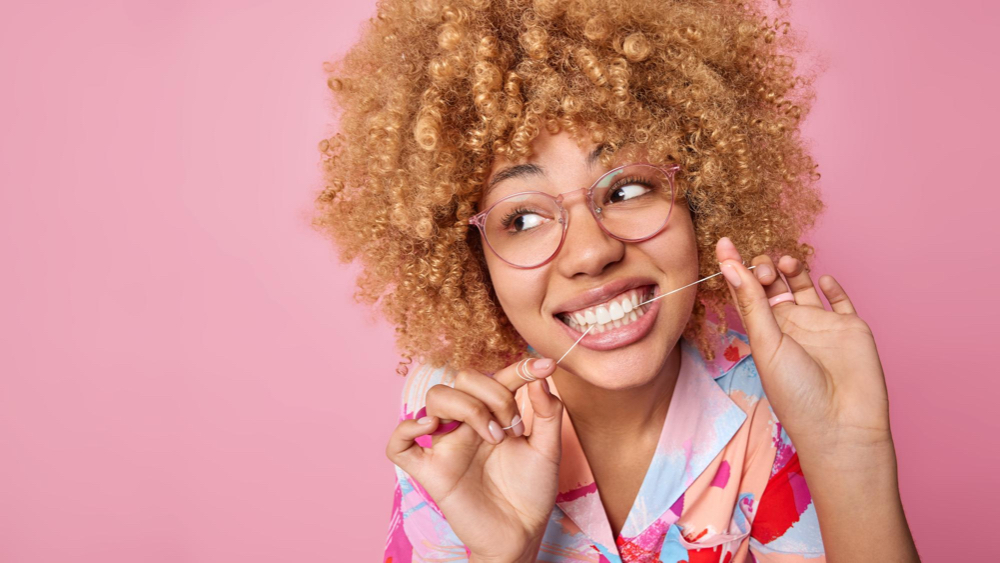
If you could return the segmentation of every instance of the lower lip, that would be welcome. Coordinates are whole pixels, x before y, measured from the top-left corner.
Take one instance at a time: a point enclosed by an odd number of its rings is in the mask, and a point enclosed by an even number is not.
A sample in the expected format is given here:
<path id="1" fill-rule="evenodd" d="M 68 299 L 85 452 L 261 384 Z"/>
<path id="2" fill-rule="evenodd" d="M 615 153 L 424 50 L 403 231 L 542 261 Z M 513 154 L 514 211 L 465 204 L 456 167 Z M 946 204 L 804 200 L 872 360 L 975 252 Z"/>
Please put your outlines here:
<path id="1" fill-rule="evenodd" d="M 592 331 L 580 340 L 579 345 L 592 350 L 603 351 L 615 349 L 629 345 L 645 337 L 652 329 L 661 303 L 657 300 L 649 304 L 649 308 L 643 316 L 630 324 L 606 330 L 602 333 L 596 334 Z M 583 333 L 571 327 L 555 317 L 555 322 L 559 324 L 575 342 Z"/>

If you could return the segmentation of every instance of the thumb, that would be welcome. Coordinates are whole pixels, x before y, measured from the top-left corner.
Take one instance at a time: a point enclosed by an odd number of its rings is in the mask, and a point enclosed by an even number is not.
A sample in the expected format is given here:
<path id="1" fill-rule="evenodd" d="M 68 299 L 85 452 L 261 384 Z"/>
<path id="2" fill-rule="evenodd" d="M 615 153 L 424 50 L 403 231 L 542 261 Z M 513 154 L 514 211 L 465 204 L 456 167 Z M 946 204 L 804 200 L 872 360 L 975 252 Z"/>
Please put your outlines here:
<path id="1" fill-rule="evenodd" d="M 764 288 L 748 268 L 738 260 L 728 259 L 720 262 L 720 268 L 729 285 L 736 306 L 747 332 L 756 361 L 764 361 L 774 355 L 781 341 L 782 332 L 775 318 Z"/>
<path id="2" fill-rule="evenodd" d="M 542 379 L 528 384 L 528 392 L 533 410 L 533 416 L 530 434 L 527 438 L 529 443 L 534 449 L 547 455 L 554 461 L 558 463 L 561 455 L 561 429 L 563 406 L 561 400 L 550 392 L 546 381 Z"/>

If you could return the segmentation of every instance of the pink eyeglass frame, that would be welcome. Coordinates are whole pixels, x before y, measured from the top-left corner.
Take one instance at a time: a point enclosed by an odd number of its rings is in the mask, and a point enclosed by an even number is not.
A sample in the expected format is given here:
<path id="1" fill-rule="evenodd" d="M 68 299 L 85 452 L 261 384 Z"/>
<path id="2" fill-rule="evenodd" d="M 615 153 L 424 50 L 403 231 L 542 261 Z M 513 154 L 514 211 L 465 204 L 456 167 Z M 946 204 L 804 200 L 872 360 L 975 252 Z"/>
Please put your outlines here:
<path id="1" fill-rule="evenodd" d="M 641 242 L 656 236 L 666 228 L 673 210 L 675 201 L 675 189 L 674 176 L 680 169 L 680 165 L 674 164 L 665 167 L 646 163 L 637 162 L 623 165 L 610 170 L 601 176 L 588 188 L 579 188 L 567 191 L 555 196 L 539 191 L 528 191 L 512 194 L 503 198 L 496 202 L 487 209 L 469 218 L 469 224 L 477 226 L 483 239 L 492 252 L 501 260 L 511 266 L 518 269 L 533 269 L 544 265 L 554 259 L 561 249 L 565 241 L 568 229 L 569 217 L 566 209 L 562 203 L 565 196 L 582 190 L 587 190 L 588 207 L 600 228 L 611 237 L 624 242 Z M 670 190 L 670 208 L 662 225 L 653 233 L 642 238 L 630 239 L 619 237 L 610 232 L 603 223 L 600 209 L 596 208 L 593 198 L 594 191 L 603 180 L 621 170 L 633 166 L 643 166 L 653 168 L 664 174 L 667 179 Z M 494 249 L 485 233 L 485 224 L 487 216 L 496 206 L 510 198 L 527 195 L 525 194 L 537 194 L 553 199 L 560 211 L 560 217 L 559 221 L 563 226 L 560 242 L 552 254 L 545 261 L 529 266 L 522 266 L 512 263 L 505 259 Z"/>

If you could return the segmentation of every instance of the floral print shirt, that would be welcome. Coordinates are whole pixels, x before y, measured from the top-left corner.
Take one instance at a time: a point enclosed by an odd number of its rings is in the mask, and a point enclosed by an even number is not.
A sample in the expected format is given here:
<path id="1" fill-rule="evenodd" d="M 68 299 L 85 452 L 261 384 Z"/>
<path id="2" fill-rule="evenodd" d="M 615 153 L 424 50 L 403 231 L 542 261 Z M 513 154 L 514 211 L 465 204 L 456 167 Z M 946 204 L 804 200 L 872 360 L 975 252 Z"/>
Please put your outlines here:
<path id="1" fill-rule="evenodd" d="M 682 338 L 681 368 L 655 453 L 620 535 L 614 538 L 594 477 L 565 408 L 563 418 L 559 490 L 537 559 L 544 562 L 641 563 L 733 563 L 752 562 L 783 563 L 826 562 L 816 512 L 793 445 L 771 409 L 764 393 L 746 336 L 730 328 L 722 340 L 713 361 L 705 361 L 694 344 Z M 396 465 L 396 487 L 383 563 L 440 562 L 468 561 L 469 553 L 425 490 Z M 424 396 L 431 385 L 453 382 L 454 370 L 421 366 L 410 371 L 403 390 L 401 419 L 411 419 L 424 404 Z M 521 416 L 530 432 L 530 402 L 523 396 L 526 386 L 517 391 L 518 404 L 527 406 Z M 429 447 L 429 437 L 422 437 L 417 443 Z M 553 381 L 549 381 L 552 393 L 559 394 Z"/>

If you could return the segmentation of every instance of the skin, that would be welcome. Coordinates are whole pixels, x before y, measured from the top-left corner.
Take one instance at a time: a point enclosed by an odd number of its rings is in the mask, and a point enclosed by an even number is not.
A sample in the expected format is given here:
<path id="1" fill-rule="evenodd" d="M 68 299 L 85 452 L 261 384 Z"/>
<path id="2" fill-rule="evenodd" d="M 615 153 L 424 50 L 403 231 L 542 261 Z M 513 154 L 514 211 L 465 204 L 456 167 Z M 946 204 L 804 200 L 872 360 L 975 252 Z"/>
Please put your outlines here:
<path id="1" fill-rule="evenodd" d="M 401 421 L 387 449 L 387 456 L 416 479 L 435 500 L 476 561 L 533 561 L 557 494 L 562 403 L 536 383 L 529 384 L 529 395 L 535 414 L 530 437 L 516 435 L 524 426 L 512 428 L 498 444 L 489 428 L 491 420 L 499 427 L 510 425 L 517 412 L 513 394 L 524 382 L 510 365 L 491 378 L 473 370 L 459 371 L 454 388 L 436 384 L 427 393 L 427 421 Z M 594 455 L 593 469 L 615 529 L 622 527 L 653 455 L 681 364 L 678 343 L 697 295 L 694 286 L 663 300 L 653 329 L 640 341 L 612 351 L 598 352 L 579 347 L 558 366 L 530 369 L 536 378 L 555 377 L 562 396 L 572 407 L 572 415 L 585 452 L 616 452 L 612 455 Z M 663 288 L 676 288 L 698 280 L 697 251 L 693 225 L 685 203 L 678 199 L 666 230 L 642 243 L 624 243 L 604 234 L 585 205 L 585 193 L 581 191 L 565 199 L 570 224 L 565 244 L 552 261 L 536 269 L 515 269 L 487 251 L 488 268 L 502 306 L 517 329 L 544 357 L 557 358 L 574 343 L 560 328 L 553 314 L 560 304 L 582 292 L 623 276 L 649 276 Z M 566 134 L 542 134 L 535 140 L 531 162 L 541 167 L 546 175 L 505 180 L 479 202 L 481 210 L 508 194 L 532 189 L 555 194 L 589 186 L 608 170 L 590 161 L 595 145 L 580 145 Z M 412 440 L 437 428 L 441 421 L 458 420 L 468 423 L 435 440 L 431 449 L 422 449 Z M 516 163 L 497 161 L 491 175 Z M 622 435 L 629 435 L 629 448 L 623 447 Z"/>
<path id="2" fill-rule="evenodd" d="M 471 553 L 470 561 L 534 561 L 557 494 L 562 408 L 568 409 L 599 486 L 613 530 L 617 536 L 635 498 L 656 445 L 680 368 L 679 339 L 690 317 L 697 288 L 692 287 L 664 299 L 652 330 L 641 340 L 615 350 L 600 352 L 578 347 L 558 366 L 543 361 L 528 368 L 540 381 L 525 383 L 510 365 L 490 377 L 473 370 L 461 370 L 453 388 L 438 384 L 427 391 L 427 418 L 400 422 L 387 447 L 387 456 L 425 487 Z M 858 316 L 842 287 L 830 276 L 820 277 L 820 286 L 834 310 L 825 309 L 809 275 L 797 260 L 784 255 L 776 266 L 768 256 L 756 256 L 749 271 L 727 237 L 717 244 L 716 254 L 746 328 L 765 392 L 796 448 L 817 509 L 828 561 L 919 561 L 899 499 L 884 377 L 870 329 Z M 552 314 L 559 304 L 583 291 L 629 275 L 651 276 L 664 292 L 698 280 L 697 253 L 692 220 L 684 202 L 676 203 L 666 230 L 646 241 L 626 244 L 603 233 L 584 204 L 583 191 L 565 198 L 570 223 L 564 246 L 552 261 L 535 269 L 515 269 L 487 251 L 487 264 L 500 304 L 520 334 L 544 357 L 557 359 L 573 344 Z M 566 134 L 540 134 L 529 162 L 539 165 L 545 174 L 502 181 L 479 202 L 481 211 L 505 195 L 532 189 L 555 195 L 590 185 L 606 170 L 591 162 L 594 145 L 580 145 Z M 511 425 L 518 413 L 513 393 L 527 383 L 535 415 L 531 435 L 525 438 L 523 422 L 505 433 L 498 428 Z M 422 448 L 413 441 L 451 419 L 465 422 L 454 431 L 434 438 L 433 448 Z M 789 291 L 775 269 L 785 274 L 796 301 L 769 306 L 767 298 Z M 543 383 L 554 377 L 566 407 Z M 515 163 L 497 161 L 491 175 Z"/>
<path id="3" fill-rule="evenodd" d="M 568 408 L 584 449 L 588 455 L 615 536 L 623 526 L 654 453 L 680 367 L 680 349 L 677 344 L 689 319 L 696 295 L 695 285 L 659 301 L 661 307 L 652 330 L 641 341 L 610 351 L 593 351 L 578 345 L 563 361 L 552 376 Z M 624 243 L 604 233 L 586 206 L 585 191 L 579 191 L 563 201 L 569 216 L 567 237 L 553 261 L 534 269 L 515 269 L 490 252 L 485 255 L 498 300 L 517 331 L 544 357 L 559 359 L 576 341 L 563 331 L 554 315 L 560 305 L 584 291 L 623 277 L 648 276 L 657 282 L 663 293 L 698 280 L 698 252 L 693 223 L 685 201 L 676 200 L 667 228 L 646 242 Z M 544 131 L 535 141 L 530 162 L 539 166 L 544 174 L 508 179 L 496 184 L 479 203 L 482 211 L 507 195 L 530 190 L 542 191 L 555 196 L 576 188 L 587 188 L 609 169 L 587 159 L 597 146 L 591 143 L 582 146 L 566 133 L 551 135 Z M 514 163 L 498 160 L 493 167 L 491 176 Z"/>
<path id="4" fill-rule="evenodd" d="M 575 342 L 561 328 L 561 322 L 553 316 L 560 304 L 589 289 L 603 285 L 615 279 L 637 275 L 652 277 L 664 292 L 698 280 L 697 246 L 694 228 L 686 203 L 675 203 L 667 228 L 651 239 L 636 243 L 626 243 L 609 236 L 599 226 L 585 205 L 585 191 L 579 191 L 563 201 L 569 216 L 567 236 L 562 248 L 551 262 L 533 269 L 514 269 L 488 250 L 485 257 L 499 302 L 519 334 L 543 356 L 558 359 Z M 687 323 L 697 294 L 694 286 L 660 300 L 660 310 L 652 336 L 625 347 L 603 352 L 578 347 L 566 358 L 553 376 L 562 395 L 574 406 L 573 415 L 589 420 L 600 411 L 602 420 L 621 413 L 632 427 L 649 415 L 627 416 L 635 408 L 613 408 L 617 404 L 649 396 L 650 385 L 677 374 L 678 363 L 667 361 Z M 480 203 L 480 211 L 507 195 L 533 189 L 555 195 L 577 188 L 587 188 L 607 170 L 598 164 L 588 165 L 588 157 L 597 145 L 580 146 L 566 133 L 551 135 L 543 132 L 536 140 L 531 162 L 539 166 L 545 175 L 506 179 L 495 186 Z M 508 161 L 495 162 L 493 173 L 512 165 Z M 656 394 L 661 400 L 668 385 L 660 384 Z M 603 398 L 602 404 L 589 404 L 595 394 Z"/>
<path id="5" fill-rule="evenodd" d="M 540 380 L 528 383 L 516 374 L 513 365 L 497 371 L 493 379 L 476 371 L 464 370 L 458 373 L 454 388 L 436 384 L 427 393 L 427 416 L 419 420 L 402 420 L 392 435 L 386 451 L 388 458 L 418 481 L 435 501 L 454 531 L 471 553 L 470 561 L 495 562 L 534 561 L 558 491 L 558 472 L 561 449 L 562 403 L 544 387 L 544 378 L 551 375 L 553 366 L 546 368 L 532 367 L 531 372 Z M 513 436 L 500 435 L 499 443 L 488 425 L 509 426 L 516 412 L 513 393 L 526 383 L 529 387 L 528 394 L 535 413 L 530 437 L 523 437 L 523 424 L 514 428 Z M 423 448 L 415 443 L 415 438 L 435 431 L 443 420 L 459 420 L 464 423 L 450 433 L 434 437 L 432 448 Z"/>
<path id="6" fill-rule="evenodd" d="M 777 277 L 772 259 L 763 255 L 752 258 L 753 272 L 743 265 L 741 257 L 728 237 L 718 242 L 716 253 L 744 324 L 765 394 L 797 449 L 802 470 L 812 492 L 828 561 L 920 561 L 904 514 L 898 488 L 897 463 L 889 423 L 888 398 L 884 374 L 870 327 L 861 319 L 843 287 L 830 274 L 819 277 L 819 287 L 833 310 L 826 309 L 808 272 L 799 261 L 783 255 L 777 265 L 789 283 Z M 767 299 L 791 291 L 795 300 L 770 306 Z"/>

